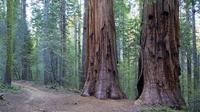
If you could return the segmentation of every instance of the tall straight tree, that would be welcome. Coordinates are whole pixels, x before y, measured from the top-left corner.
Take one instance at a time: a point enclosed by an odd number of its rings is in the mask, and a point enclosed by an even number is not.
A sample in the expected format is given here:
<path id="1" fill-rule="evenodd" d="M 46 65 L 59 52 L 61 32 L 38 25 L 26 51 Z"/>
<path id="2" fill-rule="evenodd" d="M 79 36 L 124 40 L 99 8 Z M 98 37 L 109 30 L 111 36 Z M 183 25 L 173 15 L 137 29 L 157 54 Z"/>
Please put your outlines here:
<path id="1" fill-rule="evenodd" d="M 86 81 L 83 90 L 82 95 L 85 96 L 95 96 L 99 99 L 105 99 L 109 98 L 116 99 L 124 98 L 125 96 L 120 87 L 119 83 L 117 65 L 117 51 L 116 46 L 115 25 L 114 21 L 113 4 L 113 0 L 89 0 L 89 18 L 88 16 L 89 24 L 89 30 L 89 35 L 87 39 L 87 62 L 85 66 L 88 68 L 86 68 L 87 76 Z"/>
<path id="2" fill-rule="evenodd" d="M 198 59 L 197 51 L 196 36 L 196 28 L 195 21 L 196 23 L 195 17 L 196 9 L 195 11 L 196 0 L 192 0 L 192 46 L 193 44 L 192 48 L 193 46 L 193 52 L 192 50 L 193 54 L 192 52 L 193 56 L 193 64 L 194 70 L 193 68 L 194 80 L 194 97 L 196 97 L 198 90 L 198 82 L 199 78 L 198 74 L 199 76 L 198 71 L 198 61 L 197 57 Z"/>
<path id="3" fill-rule="evenodd" d="M 86 47 L 87 43 L 88 31 L 88 18 L 89 14 L 87 13 L 89 13 L 88 8 L 89 3 L 88 0 L 84 0 L 84 12 L 85 10 L 84 15 L 84 16 L 83 20 L 84 18 L 83 22 L 84 20 L 83 27 L 83 33 L 82 48 L 82 73 L 80 77 L 80 88 L 83 88 L 85 79 L 86 79 L 86 72 L 87 74 L 86 70 L 87 66 L 86 68 L 87 55 L 86 57 L 87 49 L 87 45 Z"/>
<path id="4" fill-rule="evenodd" d="M 7 3 L 7 14 L 6 18 L 7 22 L 7 44 L 6 42 L 7 48 L 6 64 L 6 71 L 4 77 L 4 84 L 11 85 L 11 76 L 13 71 L 12 67 L 13 69 L 13 36 L 12 32 L 13 28 L 13 0 L 8 0 Z"/>
<path id="5" fill-rule="evenodd" d="M 26 20 L 26 0 L 21 0 L 21 16 L 22 14 L 21 23 L 21 28 L 23 32 L 21 32 L 21 34 L 23 38 L 23 43 L 22 41 L 23 46 L 22 51 L 22 56 L 21 54 L 22 58 L 21 60 L 22 62 L 22 80 L 30 80 L 32 79 L 31 66 L 30 62 L 31 46 L 31 42 L 30 40 L 28 28 Z"/>
<path id="6" fill-rule="evenodd" d="M 78 22 L 79 22 L 77 18 L 78 18 L 76 14 L 74 17 L 75 22 L 74 23 L 74 41 L 75 53 L 75 57 L 76 57 L 74 61 L 76 62 L 74 62 L 74 66 L 75 70 L 74 68 L 74 73 L 76 77 L 76 81 L 78 81 L 77 77 L 78 79 L 78 35 L 79 37 L 78 30 Z M 78 88 L 78 85 L 75 86 Z"/>
<path id="7" fill-rule="evenodd" d="M 79 82 L 83 80 L 79 78 L 83 77 L 82 76 L 82 70 L 81 66 L 82 68 L 81 64 L 82 66 L 81 59 L 81 20 L 79 19 L 78 24 L 78 32 L 77 30 L 78 36 L 77 43 L 78 53 L 78 57 L 77 55 L 78 59 L 78 72 L 79 86 L 78 85 L 79 89 L 82 89 L 82 87 L 80 86 L 84 85 L 80 83 L 82 82 Z M 81 8 L 81 1 L 83 0 L 78 0 L 78 9 L 77 14 L 78 12 L 78 18 L 82 18 L 80 17 L 82 17 L 81 13 L 82 15 Z"/>
<path id="8" fill-rule="evenodd" d="M 63 84 L 64 76 L 66 75 L 67 71 L 67 60 L 66 62 L 67 57 L 67 53 L 66 40 L 67 42 L 66 33 L 66 13 L 65 15 L 66 9 L 66 1 L 64 0 L 60 0 L 60 23 L 61 39 L 61 47 L 62 45 L 61 50 L 61 63 L 60 61 L 61 65 L 61 67 L 60 71 L 61 69 L 59 82 L 62 86 Z"/>
<path id="9" fill-rule="evenodd" d="M 13 69 L 13 32 L 12 34 L 13 26 L 13 4 L 14 6 L 13 2 L 15 1 L 11 0 L 8 0 L 7 3 L 7 17 L 6 15 L 7 23 L 7 45 L 6 43 L 7 47 L 6 68 L 6 69 L 4 77 L 4 84 L 9 85 L 11 85 L 11 78 L 13 71 L 12 67 Z"/>
<path id="10" fill-rule="evenodd" d="M 187 94 L 188 98 L 188 101 L 192 100 L 191 99 L 192 90 L 191 86 L 192 78 L 191 80 L 192 76 L 192 71 L 191 67 L 192 69 L 192 65 L 191 61 L 192 63 L 191 58 L 192 60 L 191 53 L 191 41 L 189 41 L 188 43 L 187 52 L 187 56 L 186 54 L 187 60 L 187 81 L 188 95 Z M 189 10 L 190 6 L 189 8 L 190 4 L 190 0 L 184 0 L 185 4 L 186 16 L 186 23 L 188 24 L 186 24 L 189 29 L 191 27 L 190 20 L 190 8 Z M 187 36 L 189 36 L 190 39 L 190 31 L 191 31 L 190 29 Z"/>
<path id="11" fill-rule="evenodd" d="M 137 101 L 135 103 L 139 105 L 150 105 L 148 106 L 157 105 L 162 105 L 172 107 L 176 107 L 178 108 L 185 105 L 185 102 L 181 94 L 179 79 L 180 72 L 179 57 L 179 0 L 155 0 L 150 2 L 149 0 L 144 0 L 144 8 L 143 23 L 141 35 L 141 48 L 139 64 L 139 73 L 138 92 L 139 92 Z"/>
<path id="12" fill-rule="evenodd" d="M 48 84 L 50 79 L 51 74 L 50 70 L 51 72 L 51 62 L 50 53 L 49 42 L 47 41 L 45 41 L 43 48 L 44 47 L 43 55 L 44 67 L 44 84 Z M 44 32 L 45 38 L 46 40 L 49 39 L 49 28 L 48 30 L 49 26 L 48 28 L 49 24 L 49 12 L 50 0 L 44 0 Z"/>

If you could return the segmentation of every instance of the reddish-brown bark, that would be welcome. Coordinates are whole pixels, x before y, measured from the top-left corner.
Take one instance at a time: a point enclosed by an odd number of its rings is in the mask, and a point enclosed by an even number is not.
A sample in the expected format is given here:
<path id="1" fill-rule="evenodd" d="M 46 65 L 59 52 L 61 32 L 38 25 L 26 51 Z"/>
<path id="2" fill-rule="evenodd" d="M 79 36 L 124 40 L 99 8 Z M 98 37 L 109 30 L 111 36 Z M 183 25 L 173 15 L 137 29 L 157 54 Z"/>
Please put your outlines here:
<path id="1" fill-rule="evenodd" d="M 93 95 L 100 99 L 104 99 L 108 98 L 117 99 L 124 98 L 125 96 L 120 87 L 118 78 L 117 63 L 116 43 L 115 30 L 114 18 L 113 9 L 113 1 L 111 0 L 89 0 L 89 36 L 87 39 L 87 60 L 88 60 L 85 66 L 86 66 L 86 76 L 87 76 L 85 84 L 83 90 L 82 95 L 85 96 L 93 96 Z"/>
<path id="2" fill-rule="evenodd" d="M 181 95 L 179 79 L 180 72 L 179 57 L 179 7 L 178 0 L 155 0 L 148 4 L 148 0 L 144 0 L 144 10 L 143 23 L 141 35 L 141 48 L 139 66 L 140 64 L 139 75 L 139 81 L 138 85 L 139 95 L 136 104 L 149 105 L 149 106 L 156 105 L 163 105 L 173 107 L 180 107 L 185 105 L 184 99 Z"/>

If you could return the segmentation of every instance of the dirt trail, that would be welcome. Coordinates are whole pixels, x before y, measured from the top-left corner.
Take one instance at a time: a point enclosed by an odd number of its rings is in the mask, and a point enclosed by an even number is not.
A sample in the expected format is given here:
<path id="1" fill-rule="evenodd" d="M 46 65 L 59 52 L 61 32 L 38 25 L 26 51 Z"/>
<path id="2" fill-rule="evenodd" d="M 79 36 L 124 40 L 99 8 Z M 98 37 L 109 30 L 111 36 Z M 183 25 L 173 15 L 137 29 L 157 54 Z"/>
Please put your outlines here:
<path id="1" fill-rule="evenodd" d="M 41 89 L 41 87 L 37 87 L 33 86 L 32 85 L 27 83 L 16 82 L 12 84 L 20 86 L 26 91 L 20 94 L 6 94 L 5 97 L 8 103 L 7 105 L 0 106 L 0 112 L 133 112 L 132 108 L 133 102 L 126 100 L 98 100 L 93 97 L 82 97 L 78 94 L 74 93 L 64 93 L 66 94 L 60 93 L 56 93 L 48 91 L 44 90 L 46 89 Z"/>

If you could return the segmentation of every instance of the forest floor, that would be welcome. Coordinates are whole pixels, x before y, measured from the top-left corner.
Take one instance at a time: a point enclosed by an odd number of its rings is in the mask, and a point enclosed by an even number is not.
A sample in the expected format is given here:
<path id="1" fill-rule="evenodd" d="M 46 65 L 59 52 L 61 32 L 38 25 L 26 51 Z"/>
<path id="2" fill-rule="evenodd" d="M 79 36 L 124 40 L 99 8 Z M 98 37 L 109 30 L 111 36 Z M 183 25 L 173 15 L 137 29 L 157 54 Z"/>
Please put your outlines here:
<path id="1" fill-rule="evenodd" d="M 37 86 L 27 82 L 15 82 L 12 84 L 19 86 L 23 89 L 23 92 L 18 94 L 8 93 L 5 94 L 4 97 L 7 103 L 3 104 L 5 105 L 0 105 L 0 112 L 137 112 L 137 110 L 133 109 L 133 101 L 125 100 L 127 99 L 121 100 L 99 100 L 93 97 L 83 97 L 79 95 L 81 94 L 70 92 L 56 92 L 38 85 Z"/>

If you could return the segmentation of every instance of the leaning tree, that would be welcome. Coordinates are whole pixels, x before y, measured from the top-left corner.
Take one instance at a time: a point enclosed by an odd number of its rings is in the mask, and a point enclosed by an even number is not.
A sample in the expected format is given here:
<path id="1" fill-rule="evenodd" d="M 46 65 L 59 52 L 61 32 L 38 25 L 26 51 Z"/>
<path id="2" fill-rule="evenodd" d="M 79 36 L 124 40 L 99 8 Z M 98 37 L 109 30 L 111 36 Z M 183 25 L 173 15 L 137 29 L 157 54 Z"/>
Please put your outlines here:
<path id="1" fill-rule="evenodd" d="M 82 95 L 85 96 L 95 96 L 99 99 L 104 99 L 108 98 L 117 99 L 124 98 L 125 96 L 120 87 L 119 83 L 117 67 L 117 57 L 115 26 L 114 20 L 113 5 L 113 0 L 89 0 L 88 3 L 88 15 L 88 24 L 87 51 L 87 60 L 85 65 L 86 67 L 85 71 L 86 75 L 86 79 L 83 90 Z"/>
<path id="2" fill-rule="evenodd" d="M 139 70 L 138 93 L 138 98 L 135 104 L 150 105 L 148 106 L 157 105 L 163 105 L 171 107 L 180 107 L 186 104 L 181 94 L 179 78 L 180 73 L 179 56 L 179 36 L 180 38 L 179 31 L 179 0 L 144 0 L 143 18 L 143 22 L 141 34 L 141 49 L 139 63 Z"/>

